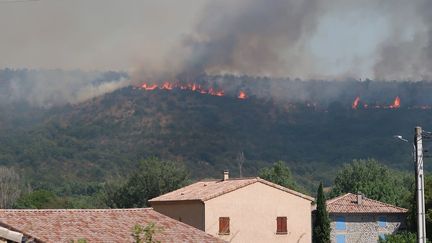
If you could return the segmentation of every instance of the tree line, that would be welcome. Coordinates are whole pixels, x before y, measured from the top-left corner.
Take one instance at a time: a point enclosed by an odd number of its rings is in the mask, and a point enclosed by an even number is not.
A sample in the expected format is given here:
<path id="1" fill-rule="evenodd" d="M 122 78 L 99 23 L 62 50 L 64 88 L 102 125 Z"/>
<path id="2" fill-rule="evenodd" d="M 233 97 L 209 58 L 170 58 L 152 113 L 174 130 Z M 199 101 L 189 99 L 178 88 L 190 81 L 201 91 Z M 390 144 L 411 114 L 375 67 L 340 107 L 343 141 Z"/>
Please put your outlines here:
<path id="1" fill-rule="evenodd" d="M 84 208 L 89 206 L 86 201 L 92 201 L 90 207 L 113 208 L 147 207 L 150 199 L 192 183 L 190 176 L 185 166 L 174 161 L 162 160 L 155 158 L 149 158 L 140 162 L 135 171 L 128 176 L 113 179 L 103 184 L 94 195 L 90 196 L 84 200 L 75 201 L 44 189 L 31 189 L 13 168 L 0 167 L 0 208 L 33 208 L 37 209 L 50 208 Z M 317 201 L 316 223 L 313 230 L 314 236 L 314 242 L 328 242 L 329 228 L 328 214 L 325 210 L 325 200 L 334 197 L 347 193 L 354 193 L 361 192 L 369 198 L 409 209 L 410 213 L 408 217 L 408 230 L 415 231 L 416 227 L 415 204 L 414 198 L 415 187 L 413 174 L 393 170 L 373 159 L 362 159 L 346 164 L 337 172 L 332 185 L 325 186 L 321 183 L 318 188 L 316 195 Z M 303 192 L 306 190 L 297 184 L 288 166 L 283 161 L 278 161 L 271 166 L 261 169 L 257 176 L 280 185 Z M 428 238 L 432 238 L 432 177 L 427 175 L 425 185 L 426 191 L 425 196 L 427 215 Z M 409 239 L 415 237 L 411 233 L 404 233 L 390 237 L 386 239 Z"/>

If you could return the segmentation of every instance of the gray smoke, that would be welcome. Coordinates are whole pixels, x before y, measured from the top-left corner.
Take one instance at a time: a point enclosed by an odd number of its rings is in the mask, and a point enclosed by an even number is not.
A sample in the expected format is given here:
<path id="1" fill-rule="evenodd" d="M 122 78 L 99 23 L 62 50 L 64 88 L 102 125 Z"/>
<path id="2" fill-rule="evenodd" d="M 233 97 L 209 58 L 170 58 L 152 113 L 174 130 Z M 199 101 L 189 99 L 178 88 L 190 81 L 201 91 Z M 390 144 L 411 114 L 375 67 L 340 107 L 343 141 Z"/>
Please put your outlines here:
<path id="1" fill-rule="evenodd" d="M 236 1 L 221 0 L 213 1 L 206 6 L 199 18 L 194 32 L 187 36 L 170 54 L 163 68 L 155 69 L 142 69 L 134 75 L 138 79 L 162 79 L 175 78 L 192 79 L 201 74 L 241 74 L 278 77 L 299 77 L 305 79 L 317 78 L 344 79 L 348 76 L 356 77 L 357 67 L 364 63 L 370 63 L 370 78 L 382 80 L 419 80 L 432 79 L 432 2 L 428 0 L 366 0 L 362 1 L 348 0 L 330 0 L 326 1 L 310 0 L 242 0 Z M 382 40 L 377 40 L 375 53 L 369 58 L 356 60 L 344 73 L 334 76 L 321 76 L 317 67 L 320 61 L 311 52 L 307 45 L 317 32 L 321 20 L 330 15 L 341 15 L 354 12 L 366 19 L 373 15 L 385 18 L 390 33 Z"/>
<path id="2" fill-rule="evenodd" d="M 380 46 L 378 52 L 378 59 L 374 68 L 375 78 L 385 80 L 432 80 L 432 1 L 428 0 L 415 0 L 413 1 L 398 1 L 392 6 L 393 18 L 392 32 L 389 38 L 384 41 Z M 411 32 L 407 34 L 407 30 Z"/>
<path id="3" fill-rule="evenodd" d="M 204 11 L 202 21 L 198 24 L 196 35 L 184 40 L 184 45 L 191 55 L 186 58 L 185 70 L 197 73 L 207 72 L 211 74 L 222 71 L 234 73 L 239 71 L 252 75 L 276 75 L 287 72 L 284 67 L 291 67 L 291 72 L 298 66 L 289 60 L 297 59 L 299 53 L 304 51 L 302 44 L 310 35 L 315 30 L 319 12 L 317 0 L 292 1 L 280 0 L 263 1 L 259 0 L 238 1 L 234 4 L 230 3 L 227 8 L 227 1 L 213 1 Z M 283 58 L 284 51 L 288 58 Z"/>
<path id="4" fill-rule="evenodd" d="M 316 29 L 319 13 L 319 0 L 311 0 L 298 1 L 292 0 L 271 0 L 267 1 L 255 0 L 242 0 L 236 1 L 222 0 L 209 3 L 204 9 L 193 33 L 185 37 L 181 43 L 171 52 L 164 66 L 169 68 L 156 70 L 147 68 L 140 69 L 134 76 L 138 79 L 165 79 L 172 78 L 193 79 L 200 74 L 222 74 L 226 73 L 268 76 L 282 76 L 291 71 L 297 71 L 308 65 L 307 51 L 303 44 Z"/>
<path id="5" fill-rule="evenodd" d="M 0 100 L 3 103 L 18 102 L 26 102 L 34 106 L 41 107 L 49 107 L 67 104 L 75 104 L 106 93 L 126 86 L 130 84 L 125 74 L 117 73 L 86 72 L 80 71 L 44 70 L 0 70 Z"/>

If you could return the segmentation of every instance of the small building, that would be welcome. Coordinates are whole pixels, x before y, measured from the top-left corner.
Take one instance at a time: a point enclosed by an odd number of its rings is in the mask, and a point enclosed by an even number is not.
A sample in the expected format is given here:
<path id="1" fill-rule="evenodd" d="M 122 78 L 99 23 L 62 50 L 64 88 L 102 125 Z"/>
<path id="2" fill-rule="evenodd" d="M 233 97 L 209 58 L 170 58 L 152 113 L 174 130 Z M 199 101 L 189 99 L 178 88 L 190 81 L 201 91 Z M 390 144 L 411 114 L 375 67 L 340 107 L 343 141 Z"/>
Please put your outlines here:
<path id="1" fill-rule="evenodd" d="M 386 234 L 393 234 L 398 230 L 406 227 L 406 218 L 408 210 L 403 208 L 367 198 L 361 194 L 355 194 L 350 193 L 331 199 L 326 202 L 331 224 L 331 242 L 338 243 L 363 242 L 377 242 L 380 237 L 384 238 Z"/>
<path id="2" fill-rule="evenodd" d="M 311 202 L 315 199 L 311 197 L 287 188 L 283 187 L 260 178 L 250 178 L 230 179 L 226 171 L 223 179 L 201 181 L 160 196 L 150 200 L 150 204 L 155 210 L 172 218 L 186 223 L 194 227 L 219 238 L 231 242 L 311 242 Z"/>
<path id="3" fill-rule="evenodd" d="M 223 242 L 219 239 L 186 224 L 179 222 L 157 212 L 150 208 L 137 208 L 135 209 L 64 209 L 40 210 L 12 210 L 6 209 L 0 210 L 0 239 L 8 240 L 8 242 L 26 242 L 69 243 L 86 242 L 90 243 L 113 242 L 134 242 L 132 235 L 134 226 L 138 224 L 144 227 L 153 222 L 155 229 L 154 240 L 162 242 L 190 242 L 199 243 L 206 242 L 210 243 Z"/>

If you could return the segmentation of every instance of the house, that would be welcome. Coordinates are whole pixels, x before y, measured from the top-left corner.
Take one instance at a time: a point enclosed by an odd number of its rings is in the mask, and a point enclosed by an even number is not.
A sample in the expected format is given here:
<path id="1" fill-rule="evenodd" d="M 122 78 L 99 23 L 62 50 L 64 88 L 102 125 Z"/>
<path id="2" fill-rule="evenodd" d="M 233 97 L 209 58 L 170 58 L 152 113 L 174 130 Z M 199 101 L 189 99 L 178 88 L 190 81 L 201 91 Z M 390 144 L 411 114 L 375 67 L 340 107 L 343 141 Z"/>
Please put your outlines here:
<path id="1" fill-rule="evenodd" d="M 287 188 L 283 187 L 260 178 L 250 178 L 230 179 L 226 171 L 222 180 L 209 180 L 201 181 L 160 196 L 150 200 L 150 204 L 155 210 L 172 218 L 186 223 L 221 239 L 232 242 L 311 242 L 311 202 L 315 199 L 311 197 Z"/>
<path id="2" fill-rule="evenodd" d="M 367 198 L 361 194 L 355 194 L 350 193 L 328 200 L 326 203 L 331 223 L 331 242 L 339 243 L 360 242 L 376 242 L 381 237 L 385 237 L 386 234 L 394 234 L 398 229 L 402 229 L 406 227 L 406 223 L 407 209 L 402 208 Z"/>
<path id="3" fill-rule="evenodd" d="M 82 209 L 25 210 L 10 210 L 8 209 L 0 210 L 0 238 L 7 239 L 13 242 L 49 242 L 62 243 L 79 242 L 83 240 L 88 243 L 113 242 L 134 242 L 132 235 L 134 226 L 138 224 L 142 226 L 146 226 L 150 223 L 154 223 L 156 232 L 153 239 L 163 242 L 194 242 L 198 243 L 205 242 L 211 243 L 222 242 L 221 240 L 186 224 L 179 222 L 157 212 L 150 208 L 138 208 L 136 209 Z M 17 236 L 24 237 L 24 240 L 18 241 Z"/>

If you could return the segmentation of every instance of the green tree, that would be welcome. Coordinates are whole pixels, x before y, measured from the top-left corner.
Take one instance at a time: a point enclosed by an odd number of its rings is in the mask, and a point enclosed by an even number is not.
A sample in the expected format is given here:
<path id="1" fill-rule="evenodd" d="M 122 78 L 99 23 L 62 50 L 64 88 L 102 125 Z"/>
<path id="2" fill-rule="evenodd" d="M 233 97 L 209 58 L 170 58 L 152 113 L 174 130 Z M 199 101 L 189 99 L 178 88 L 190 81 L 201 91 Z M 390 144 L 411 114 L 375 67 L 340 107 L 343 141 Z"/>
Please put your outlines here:
<path id="1" fill-rule="evenodd" d="M 17 200 L 14 206 L 16 208 L 48 209 L 69 208 L 73 206 L 66 198 L 61 198 L 56 195 L 52 192 L 44 190 L 37 190 L 24 195 Z"/>
<path id="2" fill-rule="evenodd" d="M 407 186 L 400 173 L 391 170 L 374 159 L 368 159 L 366 160 L 355 160 L 350 164 L 346 165 L 337 173 L 332 190 L 332 196 L 336 196 L 345 193 L 353 193 L 362 192 L 369 198 L 396 205 L 402 205 L 406 204 L 405 198 L 409 191 Z"/>
<path id="3" fill-rule="evenodd" d="M 87 243 L 87 240 L 85 239 L 78 239 L 76 242 L 77 243 Z M 70 243 L 75 243 L 75 241 L 76 240 L 70 240 Z"/>
<path id="4" fill-rule="evenodd" d="M 141 162 L 138 169 L 127 179 L 125 183 L 120 184 L 116 183 L 107 185 L 106 190 L 106 204 L 110 207 L 126 208 L 137 207 L 144 207 L 148 206 L 148 200 L 186 185 L 188 181 L 188 174 L 183 166 L 178 163 L 172 161 L 162 160 L 155 158 L 149 158 Z"/>
<path id="5" fill-rule="evenodd" d="M 144 227 L 138 224 L 134 226 L 132 235 L 134 239 L 134 243 L 160 243 L 160 241 L 154 239 L 155 234 L 163 230 L 159 227 L 157 227 L 155 223 L 151 222 Z"/>
<path id="6" fill-rule="evenodd" d="M 416 243 L 417 241 L 417 237 L 415 233 L 409 232 L 403 231 L 405 232 L 400 232 L 396 234 L 392 235 L 387 235 L 386 234 L 385 239 L 379 238 L 378 242 L 381 243 Z"/>
<path id="7" fill-rule="evenodd" d="M 426 235 L 428 239 L 432 239 L 432 175 L 431 177 L 430 175 L 425 177 L 425 200 L 426 220 Z"/>
<path id="8" fill-rule="evenodd" d="M 330 221 L 329 216 L 327 212 L 326 205 L 326 199 L 323 191 L 323 187 L 322 183 L 320 183 L 317 194 L 316 209 L 315 214 L 315 218 L 313 232 L 313 242 L 316 243 L 329 243 L 330 241 Z"/>
<path id="9" fill-rule="evenodd" d="M 287 165 L 282 161 L 279 161 L 275 163 L 274 162 L 273 166 L 261 169 L 259 172 L 259 177 L 274 183 L 288 188 L 295 189 L 297 188 L 297 186 L 293 179 L 291 171 Z"/>
<path id="10" fill-rule="evenodd" d="M 424 186 L 425 192 L 425 200 L 426 220 L 426 236 L 428 239 L 432 239 L 432 175 L 431 177 L 430 175 L 425 177 L 425 182 Z M 415 185 L 413 185 L 412 190 L 410 194 L 411 199 L 412 199 L 410 203 L 408 219 L 407 218 L 408 224 L 408 228 L 410 231 L 415 233 L 417 230 L 417 201 Z"/>

